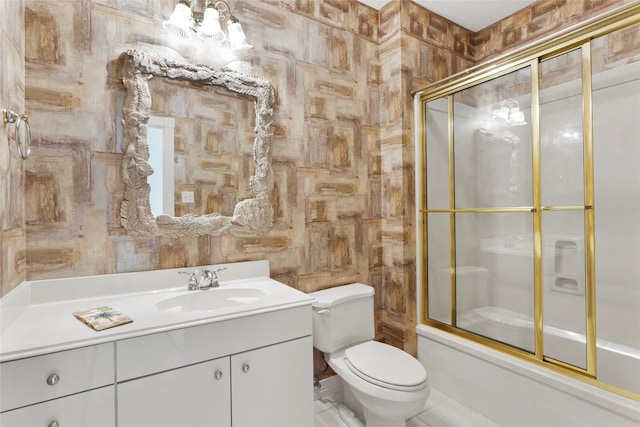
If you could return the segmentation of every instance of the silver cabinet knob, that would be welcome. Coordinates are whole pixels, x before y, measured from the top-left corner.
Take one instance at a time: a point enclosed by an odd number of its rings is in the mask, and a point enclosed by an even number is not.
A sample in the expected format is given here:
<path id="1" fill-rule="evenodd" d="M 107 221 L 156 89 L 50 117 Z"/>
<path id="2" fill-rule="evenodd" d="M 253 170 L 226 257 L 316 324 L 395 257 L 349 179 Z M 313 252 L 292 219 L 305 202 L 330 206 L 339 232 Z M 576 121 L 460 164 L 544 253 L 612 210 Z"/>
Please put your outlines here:
<path id="1" fill-rule="evenodd" d="M 214 373 L 214 377 L 216 380 L 220 380 L 223 376 L 223 372 L 220 370 L 216 370 Z"/>
<path id="2" fill-rule="evenodd" d="M 59 427 L 59 422 L 57 420 L 53 420 L 55 421 L 50 422 L 47 427 Z"/>
<path id="3" fill-rule="evenodd" d="M 244 363 L 242 366 L 242 372 L 246 373 L 249 372 L 250 368 L 250 365 L 248 363 Z"/>
<path id="4" fill-rule="evenodd" d="M 47 377 L 46 382 L 49 385 L 54 385 L 58 383 L 60 379 L 59 375 L 57 373 L 53 373 Z M 55 421 L 54 421 L 54 422 L 58 423 Z"/>

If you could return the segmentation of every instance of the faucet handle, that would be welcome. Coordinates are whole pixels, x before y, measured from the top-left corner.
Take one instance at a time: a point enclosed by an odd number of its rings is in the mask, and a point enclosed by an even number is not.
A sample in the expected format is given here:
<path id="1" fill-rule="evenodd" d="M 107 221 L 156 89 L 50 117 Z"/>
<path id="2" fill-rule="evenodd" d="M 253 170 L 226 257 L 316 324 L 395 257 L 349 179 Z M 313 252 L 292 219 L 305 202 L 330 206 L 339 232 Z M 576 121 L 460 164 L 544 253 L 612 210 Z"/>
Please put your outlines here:
<path id="1" fill-rule="evenodd" d="M 214 269 L 209 271 L 213 274 L 214 279 L 218 279 L 218 277 L 217 272 L 228 269 L 226 268 L 228 267 L 222 267 L 220 268 Z"/>
<path id="2" fill-rule="evenodd" d="M 189 278 L 188 287 L 189 290 L 194 290 L 198 289 L 199 285 L 197 275 L 197 269 L 196 272 L 179 271 L 178 273 L 181 274 L 189 274 Z"/>

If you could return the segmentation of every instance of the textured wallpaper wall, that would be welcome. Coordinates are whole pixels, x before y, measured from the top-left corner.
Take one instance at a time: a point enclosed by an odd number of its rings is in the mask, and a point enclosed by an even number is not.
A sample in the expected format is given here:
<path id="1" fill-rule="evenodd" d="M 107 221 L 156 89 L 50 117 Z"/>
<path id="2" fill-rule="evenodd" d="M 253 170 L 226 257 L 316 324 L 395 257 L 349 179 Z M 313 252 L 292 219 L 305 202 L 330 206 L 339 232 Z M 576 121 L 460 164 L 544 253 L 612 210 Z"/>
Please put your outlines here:
<path id="1" fill-rule="evenodd" d="M 273 148 L 275 187 L 272 199 L 276 215 L 274 226 L 267 236 L 252 238 L 227 236 L 180 239 L 157 238 L 133 241 L 120 224 L 119 211 L 123 188 L 120 175 L 122 130 L 120 125 L 124 88 L 121 81 L 121 52 L 140 45 L 173 46 L 178 53 L 196 62 L 201 54 L 186 45 L 174 45 L 158 25 L 172 13 L 175 0 L 58 0 L 51 2 L 24 0 L 24 30 L 1 9 L 2 34 L 24 31 L 24 51 L 0 41 L 3 77 L 2 101 L 13 102 L 10 84 L 24 87 L 24 107 L 29 114 L 33 133 L 33 158 L 22 164 L 5 143 L 0 154 L 2 181 L 2 290 L 4 294 L 23 280 L 103 274 L 260 259 L 270 260 L 273 278 L 305 292 L 356 281 L 375 286 L 378 338 L 415 353 L 415 269 L 414 160 L 412 91 L 467 68 L 481 61 L 626 2 L 543 0 L 475 34 L 406 0 L 394 0 L 379 12 L 352 0 L 233 0 L 229 2 L 255 48 L 241 65 L 246 71 L 268 77 L 276 89 L 276 127 Z M 22 2 L 0 1 L 0 8 L 19 9 Z"/>

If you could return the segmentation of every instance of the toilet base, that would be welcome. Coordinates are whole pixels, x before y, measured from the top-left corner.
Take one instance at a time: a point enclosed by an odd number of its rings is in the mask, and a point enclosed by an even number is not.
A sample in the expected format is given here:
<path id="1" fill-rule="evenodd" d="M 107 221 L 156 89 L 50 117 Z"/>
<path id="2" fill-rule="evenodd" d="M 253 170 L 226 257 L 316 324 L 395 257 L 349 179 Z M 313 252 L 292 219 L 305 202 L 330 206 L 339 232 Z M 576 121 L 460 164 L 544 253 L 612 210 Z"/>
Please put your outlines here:
<path id="1" fill-rule="evenodd" d="M 341 420 L 345 423 L 346 427 L 366 427 L 362 423 L 357 417 L 355 413 L 344 404 L 340 404 L 338 407 L 338 413 Z"/>
<path id="2" fill-rule="evenodd" d="M 344 403 L 355 412 L 358 418 L 365 420 L 366 427 L 406 427 L 406 421 L 422 411 L 427 400 L 430 390 L 429 383 L 425 383 L 424 388 L 407 392 L 384 388 L 364 380 L 352 372 L 344 360 L 344 350 L 329 354 L 325 354 L 325 359 L 329 365 L 342 380 L 344 393 Z"/>
<path id="3" fill-rule="evenodd" d="M 349 427 L 406 427 L 407 420 L 399 418 L 393 418 L 383 417 L 374 413 L 370 410 L 366 409 L 354 394 L 352 389 L 345 383 L 343 379 L 339 377 L 343 392 L 343 403 L 339 405 L 344 408 L 344 409 L 349 415 L 353 414 L 354 425 L 353 426 L 348 422 L 344 423 Z M 340 413 L 341 420 L 345 421 Z"/>
<path id="4" fill-rule="evenodd" d="M 364 407 L 364 411 L 366 423 L 366 427 L 406 427 L 406 420 L 402 419 L 392 419 L 381 416 L 382 415 L 375 414 L 365 408 Z"/>

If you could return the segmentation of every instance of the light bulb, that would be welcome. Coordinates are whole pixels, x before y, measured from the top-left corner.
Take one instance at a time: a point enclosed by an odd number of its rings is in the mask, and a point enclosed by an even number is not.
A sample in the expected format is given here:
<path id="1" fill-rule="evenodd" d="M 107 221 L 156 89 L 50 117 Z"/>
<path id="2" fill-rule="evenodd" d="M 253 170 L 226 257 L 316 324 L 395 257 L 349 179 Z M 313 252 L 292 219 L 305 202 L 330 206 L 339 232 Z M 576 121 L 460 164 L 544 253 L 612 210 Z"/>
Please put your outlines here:
<path id="1" fill-rule="evenodd" d="M 225 39 L 225 35 L 221 28 L 220 23 L 220 19 L 219 12 L 213 7 L 208 7 L 205 9 L 203 21 L 198 31 L 198 36 L 204 40 L 213 40 L 221 42 Z"/>
<path id="2" fill-rule="evenodd" d="M 231 49 L 248 49 L 252 48 L 248 41 L 240 24 L 237 20 L 230 19 L 228 26 L 229 41 Z"/>
<path id="3" fill-rule="evenodd" d="M 189 7 L 182 3 L 178 3 L 175 8 L 174 11 L 168 21 L 162 23 L 163 28 L 175 36 L 188 39 L 191 38 L 191 34 L 190 30 L 191 24 L 191 11 Z"/>
<path id="4" fill-rule="evenodd" d="M 509 115 L 509 119 L 508 121 L 510 126 L 520 126 L 525 125 L 527 124 L 524 113 L 517 107 L 515 107 L 510 110 Z"/>

